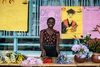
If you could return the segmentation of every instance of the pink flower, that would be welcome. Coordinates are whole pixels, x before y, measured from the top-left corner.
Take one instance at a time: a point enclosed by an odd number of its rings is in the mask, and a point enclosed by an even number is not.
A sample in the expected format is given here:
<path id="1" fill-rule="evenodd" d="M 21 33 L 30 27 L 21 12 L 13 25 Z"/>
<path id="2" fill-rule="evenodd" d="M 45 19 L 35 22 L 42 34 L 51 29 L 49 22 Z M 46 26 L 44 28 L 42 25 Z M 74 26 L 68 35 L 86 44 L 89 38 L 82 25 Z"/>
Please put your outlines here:
<path id="1" fill-rule="evenodd" d="M 30 60 L 29 64 L 36 64 L 36 61 L 34 60 Z"/>
<path id="2" fill-rule="evenodd" d="M 26 65 L 30 62 L 27 60 L 25 60 L 21 62 L 22 65 Z"/>
<path id="3" fill-rule="evenodd" d="M 28 61 L 32 60 L 36 61 L 36 58 L 32 57 L 28 57 L 27 60 L 30 60 Z"/>
<path id="4" fill-rule="evenodd" d="M 22 63 L 20 64 L 25 65 L 30 65 L 39 64 L 43 64 L 42 60 L 40 59 L 39 59 L 32 57 L 28 57 L 27 60 L 22 61 Z"/>
<path id="5" fill-rule="evenodd" d="M 29 57 L 26 59 L 30 61 L 32 58 L 33 57 Z"/>
<path id="6" fill-rule="evenodd" d="M 38 64 L 43 64 L 43 61 L 41 59 L 37 59 L 36 62 Z"/>
<path id="7" fill-rule="evenodd" d="M 81 48 L 81 46 L 77 44 L 76 44 L 74 45 L 73 45 L 71 49 L 76 52 L 77 50 L 78 52 Z"/>

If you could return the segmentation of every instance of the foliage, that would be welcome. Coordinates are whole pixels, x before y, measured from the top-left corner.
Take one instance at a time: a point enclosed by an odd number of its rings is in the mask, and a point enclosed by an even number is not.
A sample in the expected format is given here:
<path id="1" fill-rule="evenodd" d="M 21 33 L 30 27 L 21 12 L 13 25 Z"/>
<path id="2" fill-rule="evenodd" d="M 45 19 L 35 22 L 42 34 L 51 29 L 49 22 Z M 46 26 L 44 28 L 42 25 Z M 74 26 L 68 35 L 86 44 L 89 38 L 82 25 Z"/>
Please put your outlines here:
<path id="1" fill-rule="evenodd" d="M 88 34 L 84 36 L 82 34 L 81 38 L 81 42 L 80 41 L 76 36 L 74 36 L 76 40 L 77 40 L 79 44 L 82 43 L 82 44 L 86 45 L 89 49 L 89 50 L 93 52 L 100 53 L 100 39 L 98 38 L 91 38 L 91 34 Z"/>
<path id="2" fill-rule="evenodd" d="M 98 53 L 100 53 L 100 39 L 95 38 L 95 39 L 88 40 L 86 43 L 87 43 L 87 45 L 91 51 Z"/>
<path id="3" fill-rule="evenodd" d="M 74 36 L 74 40 L 75 38 L 78 42 L 78 44 L 87 44 L 85 43 L 89 40 L 91 40 L 91 34 L 87 34 L 87 35 L 82 36 L 84 35 L 79 36 L 82 38 L 79 39 L 75 34 Z"/>
<path id="4" fill-rule="evenodd" d="M 82 42 L 80 43 L 87 44 L 85 43 L 89 40 L 91 40 L 91 34 L 88 34 L 84 36 L 82 34 L 81 37 Z"/>
<path id="5" fill-rule="evenodd" d="M 86 36 L 81 36 L 82 40 L 82 44 L 83 43 L 88 47 L 90 51 L 98 53 L 100 53 L 100 39 L 96 38 L 92 39 L 94 38 L 91 38 L 91 34 L 87 34 Z"/>

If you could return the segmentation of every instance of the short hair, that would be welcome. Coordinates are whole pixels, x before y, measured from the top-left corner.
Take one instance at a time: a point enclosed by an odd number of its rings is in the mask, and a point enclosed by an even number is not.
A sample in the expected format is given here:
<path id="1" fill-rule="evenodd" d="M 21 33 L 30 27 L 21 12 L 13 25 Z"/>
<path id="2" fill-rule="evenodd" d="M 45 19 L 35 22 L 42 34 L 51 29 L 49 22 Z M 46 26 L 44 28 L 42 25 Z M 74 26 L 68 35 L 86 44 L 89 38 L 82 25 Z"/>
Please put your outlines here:
<path id="1" fill-rule="evenodd" d="M 54 20 L 55 23 L 55 18 L 51 17 L 50 17 L 47 19 L 47 23 L 50 19 Z"/>

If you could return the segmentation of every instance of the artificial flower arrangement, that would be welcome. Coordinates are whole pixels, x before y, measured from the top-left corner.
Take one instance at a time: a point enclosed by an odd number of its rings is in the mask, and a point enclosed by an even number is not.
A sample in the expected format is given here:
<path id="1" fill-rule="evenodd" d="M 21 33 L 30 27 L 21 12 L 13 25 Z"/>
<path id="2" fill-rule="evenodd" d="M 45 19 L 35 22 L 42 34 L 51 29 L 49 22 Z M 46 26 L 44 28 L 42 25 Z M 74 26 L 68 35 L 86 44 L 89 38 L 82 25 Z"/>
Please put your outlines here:
<path id="1" fill-rule="evenodd" d="M 87 34 L 86 36 L 81 36 L 83 44 L 84 42 L 85 44 L 90 50 L 90 51 L 98 53 L 100 53 L 100 39 L 96 38 L 91 38 L 91 34 Z"/>
<path id="2" fill-rule="evenodd" d="M 68 59 L 68 55 L 66 54 L 59 54 L 58 56 L 54 61 L 54 63 L 59 64 L 71 64 L 73 61 L 70 59 Z"/>
<path id="3" fill-rule="evenodd" d="M 88 48 L 94 53 L 91 55 L 91 60 L 95 63 L 100 63 L 100 39 L 96 38 L 94 39 L 88 40 L 87 43 Z"/>
<path id="4" fill-rule="evenodd" d="M 39 58 L 32 57 L 28 57 L 27 59 L 22 61 L 21 64 L 22 66 L 26 66 L 29 65 L 27 66 L 32 65 L 39 64 L 43 64 L 43 61 Z"/>
<path id="5" fill-rule="evenodd" d="M 91 58 L 91 60 L 95 63 L 100 63 L 100 39 L 98 38 L 93 38 L 89 37 L 92 38 L 87 41 L 86 40 L 86 44 L 90 51 L 94 52 L 93 53 L 90 58 Z"/>
<path id="6" fill-rule="evenodd" d="M 53 61 L 51 57 L 48 57 L 46 56 L 42 58 L 44 64 L 45 63 L 53 63 Z"/>
<path id="7" fill-rule="evenodd" d="M 91 51 L 96 53 L 100 53 L 100 39 L 96 38 L 94 39 L 92 39 L 87 41 L 87 45 Z"/>
<path id="8" fill-rule="evenodd" d="M 18 53 L 16 54 L 15 52 L 3 51 L 2 51 L 0 55 L 0 63 L 9 63 L 7 64 L 14 63 L 22 63 L 20 62 L 27 58 L 26 56 L 21 54 L 22 53 Z"/>
<path id="9" fill-rule="evenodd" d="M 86 45 L 90 51 L 94 52 L 93 53 L 89 58 L 91 58 L 92 61 L 96 63 L 100 63 L 100 39 L 98 38 L 91 38 L 91 34 L 87 34 L 86 36 L 81 36 L 82 40 L 82 43 Z"/>
<path id="10" fill-rule="evenodd" d="M 82 58 L 86 58 L 89 52 L 89 49 L 87 48 L 88 47 L 82 44 L 74 44 L 71 49 L 72 49 L 72 50 L 76 56 Z"/>
<path id="11" fill-rule="evenodd" d="M 85 43 L 85 42 L 91 38 L 89 36 L 91 35 L 86 35 L 85 37 L 81 36 L 83 39 L 82 38 L 82 43 L 81 43 L 79 38 L 74 35 L 75 38 L 78 42 L 78 44 L 74 44 L 71 49 L 75 55 L 75 60 L 77 60 L 77 62 L 84 62 L 87 57 L 88 59 L 89 51 L 89 50 Z M 80 58 L 80 59 L 79 60 L 79 58 Z M 82 59 L 82 60 L 81 61 L 81 59 Z"/>

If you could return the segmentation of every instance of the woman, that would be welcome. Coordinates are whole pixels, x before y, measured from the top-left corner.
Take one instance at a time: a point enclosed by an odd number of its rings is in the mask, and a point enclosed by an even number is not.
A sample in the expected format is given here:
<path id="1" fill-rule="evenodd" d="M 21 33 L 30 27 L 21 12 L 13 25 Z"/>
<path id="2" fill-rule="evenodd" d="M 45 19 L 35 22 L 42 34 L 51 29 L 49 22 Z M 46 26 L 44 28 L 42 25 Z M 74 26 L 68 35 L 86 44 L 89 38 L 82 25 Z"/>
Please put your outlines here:
<path id="1" fill-rule="evenodd" d="M 53 28 L 55 24 L 55 19 L 52 17 L 51 17 L 47 19 L 47 24 L 48 28 L 41 30 L 40 35 L 40 47 L 42 51 L 41 57 L 42 56 L 43 57 L 44 56 L 53 57 L 57 57 L 60 52 L 59 48 L 59 44 L 60 36 L 59 31 L 53 29 Z"/>

